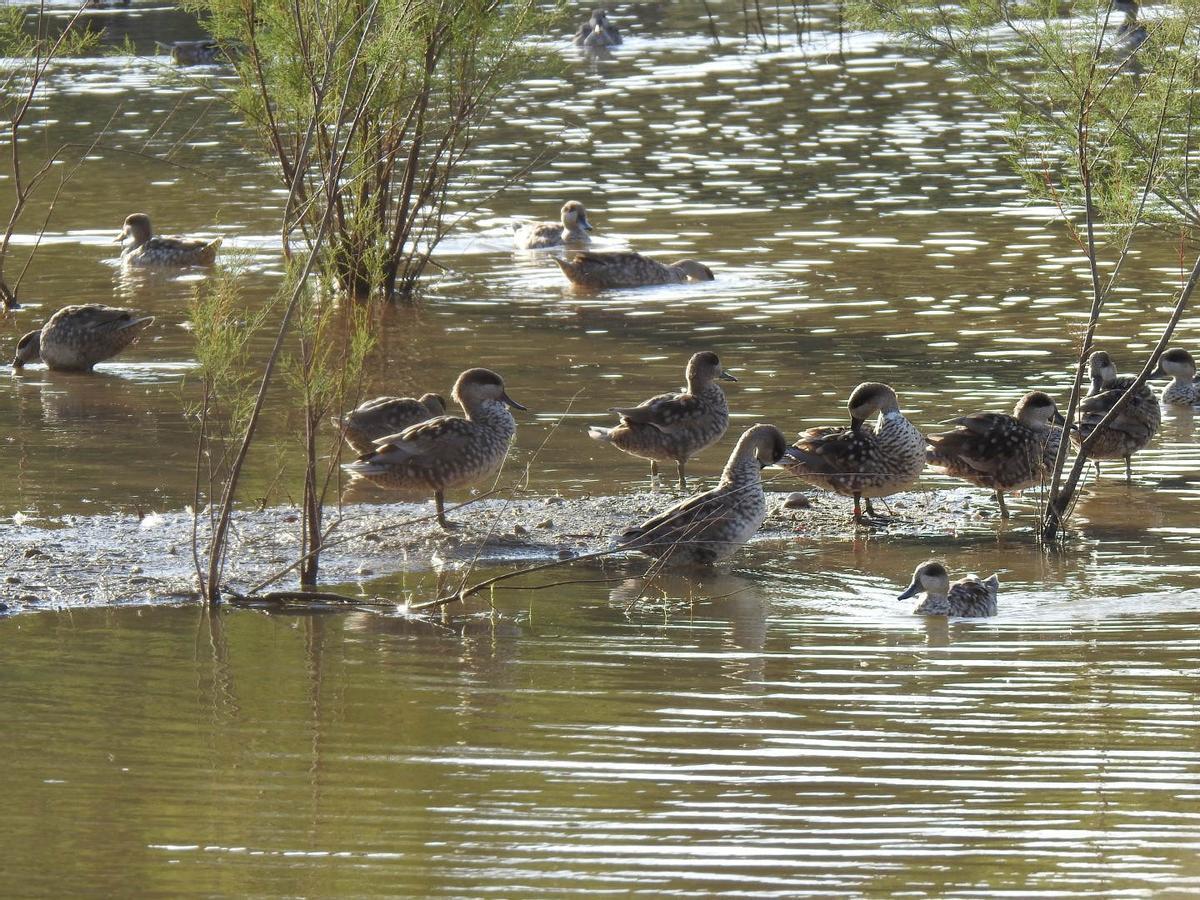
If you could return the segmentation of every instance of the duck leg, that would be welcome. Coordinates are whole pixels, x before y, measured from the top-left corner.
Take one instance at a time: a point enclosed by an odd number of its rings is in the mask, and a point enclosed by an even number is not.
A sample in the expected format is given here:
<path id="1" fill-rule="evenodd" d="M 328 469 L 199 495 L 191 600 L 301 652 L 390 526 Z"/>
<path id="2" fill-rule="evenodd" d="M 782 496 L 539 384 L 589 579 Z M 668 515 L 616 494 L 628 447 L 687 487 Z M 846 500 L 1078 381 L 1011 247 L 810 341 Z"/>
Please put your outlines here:
<path id="1" fill-rule="evenodd" d="M 998 502 L 1002 519 L 1008 519 L 1010 515 L 1005 502 L 1003 492 L 996 490 L 996 498 Z"/>
<path id="2" fill-rule="evenodd" d="M 650 470 L 652 485 L 657 478 L 659 474 L 658 463 L 654 460 L 650 460 Z"/>
<path id="3" fill-rule="evenodd" d="M 679 460 L 677 463 L 678 467 L 679 483 L 679 487 L 681 491 L 686 492 L 687 488 L 685 474 L 685 468 L 686 460 Z"/>
<path id="4" fill-rule="evenodd" d="M 853 501 L 854 505 L 853 510 L 853 519 L 856 524 L 861 524 L 863 518 L 861 504 L 861 494 L 856 491 L 853 495 Z"/>
<path id="5" fill-rule="evenodd" d="M 1125 456 L 1126 478 L 1126 483 L 1131 485 L 1132 481 L 1131 456 Z"/>
<path id="6" fill-rule="evenodd" d="M 440 490 L 435 493 L 435 501 L 438 523 L 443 530 L 453 530 L 460 527 L 446 519 L 444 507 L 444 493 Z"/>

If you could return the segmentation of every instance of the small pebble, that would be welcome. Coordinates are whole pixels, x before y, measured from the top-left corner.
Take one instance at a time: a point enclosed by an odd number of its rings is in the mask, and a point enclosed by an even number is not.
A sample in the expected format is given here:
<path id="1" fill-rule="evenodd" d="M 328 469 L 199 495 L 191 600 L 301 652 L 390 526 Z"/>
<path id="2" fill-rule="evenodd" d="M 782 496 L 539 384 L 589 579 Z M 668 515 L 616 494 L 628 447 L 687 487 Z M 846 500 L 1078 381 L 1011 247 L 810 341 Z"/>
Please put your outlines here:
<path id="1" fill-rule="evenodd" d="M 369 576 L 374 575 L 374 571 L 370 568 L 366 566 L 360 566 L 357 570 L 357 574 L 360 576 Z"/>
<path id="2" fill-rule="evenodd" d="M 20 584 L 21 580 L 18 576 L 10 575 L 5 578 L 5 584 Z"/>
<path id="3" fill-rule="evenodd" d="M 130 568 L 130 573 L 135 575 L 142 574 L 143 568 L 136 565 Z"/>
<path id="4" fill-rule="evenodd" d="M 542 504 L 549 506 L 560 506 L 566 503 L 565 497 L 557 496 L 552 496 L 544 499 Z"/>
<path id="5" fill-rule="evenodd" d="M 806 494 L 799 492 L 793 492 L 787 496 L 783 504 L 783 508 L 788 509 L 807 509 L 811 508 L 811 500 Z"/>
<path id="6" fill-rule="evenodd" d="M 549 519 L 544 519 L 536 524 L 535 528 L 544 529 L 549 529 L 553 527 L 553 521 Z"/>
<path id="7" fill-rule="evenodd" d="M 528 531 L 525 527 L 518 523 L 513 526 L 512 530 L 512 534 L 518 536 L 526 535 Z"/>
<path id="8" fill-rule="evenodd" d="M 578 555 L 574 550 L 564 548 L 559 550 L 557 553 L 557 558 L 561 560 L 573 558 Z"/>

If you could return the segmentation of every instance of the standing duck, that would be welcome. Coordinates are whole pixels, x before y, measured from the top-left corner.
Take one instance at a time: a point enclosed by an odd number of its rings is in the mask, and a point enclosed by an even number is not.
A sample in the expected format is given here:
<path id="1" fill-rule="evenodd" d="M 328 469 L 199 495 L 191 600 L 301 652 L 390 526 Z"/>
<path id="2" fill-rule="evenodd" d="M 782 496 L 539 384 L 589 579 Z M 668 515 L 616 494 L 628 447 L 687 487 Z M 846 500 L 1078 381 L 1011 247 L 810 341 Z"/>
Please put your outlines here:
<path id="1" fill-rule="evenodd" d="M 712 271 L 701 263 L 688 259 L 667 265 L 632 251 L 600 252 L 584 252 L 574 253 L 569 260 L 554 258 L 568 280 L 578 286 L 596 289 L 633 287 L 682 283 L 690 281 L 699 282 L 715 280 Z"/>
<path id="2" fill-rule="evenodd" d="M 622 41 L 619 29 L 608 21 L 606 9 L 597 9 L 592 12 L 588 21 L 580 26 L 573 38 L 573 42 L 576 46 L 580 46 L 593 48 L 619 45 Z"/>
<path id="3" fill-rule="evenodd" d="M 950 420 L 959 427 L 951 431 L 928 436 L 928 463 L 948 474 L 995 491 L 1002 518 L 1010 517 L 1004 501 L 1004 493 L 1022 490 L 1040 484 L 1047 470 L 1052 468 L 1061 440 L 1063 419 L 1051 397 L 1040 391 L 1033 391 L 1025 395 L 1016 405 L 1012 414 L 978 413 Z"/>
<path id="4" fill-rule="evenodd" d="M 745 431 L 730 456 L 717 487 L 684 500 L 638 526 L 626 530 L 617 542 L 617 548 L 638 551 L 656 558 L 663 558 L 675 565 L 710 565 L 728 557 L 757 532 L 766 516 L 766 502 L 761 479 L 761 469 L 778 462 L 787 450 L 787 441 L 782 432 L 773 425 L 758 424 Z"/>
<path id="5" fill-rule="evenodd" d="M 669 393 L 655 396 L 632 408 L 610 408 L 609 412 L 617 413 L 622 419 L 614 428 L 590 427 L 588 433 L 591 438 L 614 446 L 625 453 L 651 461 L 651 477 L 657 475 L 659 462 L 674 461 L 677 465 L 680 490 L 686 490 L 685 466 L 688 459 L 720 439 L 727 429 L 729 418 L 726 398 L 717 380 L 738 381 L 723 369 L 717 353 L 706 351 L 695 354 L 689 361 L 686 371 L 686 390 L 682 393 Z"/>
<path id="6" fill-rule="evenodd" d="M 946 566 L 941 561 L 931 560 L 918 566 L 914 572 L 911 584 L 897 599 L 905 600 L 924 592 L 926 598 L 915 608 L 914 613 L 920 615 L 980 618 L 997 615 L 998 576 L 994 573 L 984 582 L 973 574 L 951 584 Z"/>
<path id="7" fill-rule="evenodd" d="M 868 382 L 859 385 L 852 393 L 847 404 L 851 421 L 849 428 L 839 426 L 814 428 L 802 433 L 781 464 L 792 473 L 817 486 L 854 499 L 854 522 L 862 523 L 861 499 L 866 498 L 867 516 L 875 517 L 870 498 L 887 496 L 914 484 L 924 467 L 926 458 L 926 441 L 920 431 L 901 414 L 896 392 L 887 384 Z M 880 415 L 874 428 L 864 423 L 875 412 Z"/>
<path id="8" fill-rule="evenodd" d="M 508 396 L 501 376 L 487 369 L 475 368 L 461 373 L 454 386 L 452 397 L 463 409 L 466 418 L 442 416 L 418 423 L 399 433 L 375 441 L 375 448 L 344 468 L 385 488 L 404 490 L 428 490 L 434 492 L 438 523 L 446 530 L 455 527 L 444 516 L 444 494 L 447 489 L 469 485 L 495 472 L 504 461 L 517 424 L 507 407 L 526 409 Z"/>
<path id="9" fill-rule="evenodd" d="M 416 424 L 446 414 L 446 404 L 442 395 L 427 393 L 418 398 L 380 397 L 365 402 L 339 420 L 336 416 L 331 421 L 333 426 L 341 431 L 346 442 L 359 454 L 372 452 L 376 440 L 398 433 Z"/>
<path id="10" fill-rule="evenodd" d="M 1088 456 L 1095 461 L 1099 472 L 1099 460 L 1124 458 L 1126 465 L 1126 481 L 1132 481 L 1131 456 L 1146 447 L 1159 427 L 1161 416 L 1160 405 L 1147 384 L 1143 384 L 1113 420 L 1105 428 L 1088 451 Z M 1107 352 L 1095 351 L 1088 360 L 1092 384 L 1090 393 L 1080 403 L 1080 420 L 1076 428 L 1072 430 L 1072 439 L 1077 445 L 1087 439 L 1135 381 L 1134 377 L 1117 375 L 1115 366 Z"/>
<path id="11" fill-rule="evenodd" d="M 1193 356 L 1187 351 L 1180 348 L 1174 348 L 1167 351 L 1161 356 L 1159 365 L 1151 378 L 1170 378 L 1171 382 L 1162 390 L 1161 397 L 1162 402 L 1170 405 L 1189 406 L 1200 404 L 1200 383 L 1196 378 L 1196 366 Z"/>
<path id="12" fill-rule="evenodd" d="M 14 369 L 21 369 L 28 363 L 41 359 L 52 370 L 89 372 L 98 363 L 116 355 L 136 340 L 143 330 L 154 321 L 153 316 L 139 317 L 133 310 L 96 304 L 68 306 L 60 309 L 39 329 L 25 334 L 17 344 L 12 365 Z"/>
<path id="13" fill-rule="evenodd" d="M 561 246 L 567 243 L 586 243 L 590 241 L 588 234 L 592 229 L 587 217 L 585 206 L 577 201 L 567 201 L 560 210 L 560 223 L 514 223 L 514 239 L 517 249 L 543 249 Z"/>
<path id="14" fill-rule="evenodd" d="M 213 264 L 221 241 L 220 237 L 211 241 L 182 238 L 154 236 L 150 218 L 144 212 L 127 216 L 121 233 L 114 242 L 123 244 L 121 256 L 122 262 L 127 265 L 172 267 L 209 266 Z"/>

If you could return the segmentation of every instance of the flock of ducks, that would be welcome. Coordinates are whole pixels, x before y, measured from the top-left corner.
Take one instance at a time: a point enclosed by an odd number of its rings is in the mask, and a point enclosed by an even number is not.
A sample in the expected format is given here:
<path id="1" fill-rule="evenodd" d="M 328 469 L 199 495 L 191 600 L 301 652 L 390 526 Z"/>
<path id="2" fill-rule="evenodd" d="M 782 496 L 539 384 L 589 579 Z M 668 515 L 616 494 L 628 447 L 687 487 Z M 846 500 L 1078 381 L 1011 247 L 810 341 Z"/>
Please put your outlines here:
<path id="1" fill-rule="evenodd" d="M 1010 516 L 1004 496 L 1042 483 L 1056 458 L 1066 424 L 1049 394 L 1032 390 L 1017 403 L 1012 413 L 976 412 L 950 421 L 950 430 L 925 435 L 903 415 L 896 391 L 889 385 L 870 381 L 855 388 L 847 403 L 849 425 L 804 430 L 791 445 L 777 426 L 757 423 L 741 434 L 715 487 L 676 503 L 616 537 L 614 548 L 639 552 L 674 565 L 711 565 L 729 557 L 758 531 L 768 512 L 761 471 L 773 465 L 819 488 L 853 498 L 855 525 L 881 523 L 871 503 L 910 487 L 927 466 L 995 492 L 1002 518 Z M 445 491 L 470 486 L 496 473 L 504 462 L 517 425 L 511 411 L 527 409 L 509 396 L 502 377 L 487 368 L 471 368 L 460 374 L 450 395 L 464 416 L 448 416 L 445 398 L 432 392 L 418 398 L 378 397 L 332 421 L 358 458 L 344 466 L 351 474 L 387 488 L 433 494 L 438 522 L 445 530 L 456 527 L 445 516 Z M 680 491 L 687 491 L 686 463 L 722 439 L 729 426 L 729 408 L 720 380 L 736 382 L 715 353 L 704 350 L 688 360 L 685 390 L 653 396 L 636 406 L 610 408 L 618 424 L 588 428 L 590 438 L 648 462 L 654 479 L 660 464 L 675 463 Z M 713 271 L 692 259 L 665 264 L 631 251 L 597 252 L 586 250 L 592 228 L 584 205 L 575 200 L 562 205 L 559 222 L 515 224 L 514 241 L 519 250 L 573 251 L 553 258 L 569 281 L 587 289 L 607 289 L 714 280 Z M 64 307 L 18 341 L 12 365 L 17 370 L 38 359 L 54 370 L 87 371 L 131 345 L 155 319 L 127 309 L 91 304 Z M 982 617 L 996 614 L 999 579 L 970 576 L 951 584 L 945 564 L 931 559 L 918 566 L 900 600 L 923 594 L 917 614 Z M 146 213 L 128 215 L 118 238 L 124 265 L 164 267 L 210 266 L 215 262 L 220 242 L 156 236 Z M 1132 456 L 1147 445 L 1160 425 L 1159 399 L 1144 385 L 1088 448 L 1093 461 L 1123 459 L 1130 478 Z M 1108 354 L 1097 350 L 1089 359 L 1091 388 L 1069 433 L 1075 445 L 1089 438 L 1134 380 L 1120 375 Z M 1165 353 L 1153 377 L 1171 379 L 1160 395 L 1163 403 L 1189 406 L 1200 404 L 1194 357 L 1178 347 Z M 592 48 L 618 45 L 622 38 L 604 10 L 596 10 L 574 36 L 575 45 Z M 213 63 L 220 49 L 214 42 L 202 41 L 172 45 L 172 59 L 184 65 Z M 1135 46 L 1145 40 L 1145 29 L 1137 24 L 1137 0 L 1114 0 L 1113 8 L 1125 15 L 1117 39 Z"/>

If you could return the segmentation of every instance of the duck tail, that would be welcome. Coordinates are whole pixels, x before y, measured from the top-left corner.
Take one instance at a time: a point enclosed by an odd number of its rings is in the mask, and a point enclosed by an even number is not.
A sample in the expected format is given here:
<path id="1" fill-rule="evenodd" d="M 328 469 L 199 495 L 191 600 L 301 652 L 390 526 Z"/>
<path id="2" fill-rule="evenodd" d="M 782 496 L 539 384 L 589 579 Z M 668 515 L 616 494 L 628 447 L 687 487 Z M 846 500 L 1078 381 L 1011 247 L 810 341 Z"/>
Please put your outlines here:
<path id="1" fill-rule="evenodd" d="M 588 436 L 593 439 L 603 443 L 612 443 L 613 437 L 613 429 L 596 426 L 588 426 Z"/>

